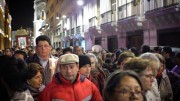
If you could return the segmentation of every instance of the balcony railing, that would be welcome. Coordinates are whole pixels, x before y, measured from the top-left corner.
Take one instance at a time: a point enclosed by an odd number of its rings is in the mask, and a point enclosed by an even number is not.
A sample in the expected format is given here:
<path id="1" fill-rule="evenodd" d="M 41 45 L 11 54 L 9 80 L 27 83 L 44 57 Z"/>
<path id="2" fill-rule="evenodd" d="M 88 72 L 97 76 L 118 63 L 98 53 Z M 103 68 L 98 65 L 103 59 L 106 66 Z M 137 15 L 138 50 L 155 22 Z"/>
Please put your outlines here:
<path id="1" fill-rule="evenodd" d="M 97 22 L 97 17 L 95 16 L 89 19 L 89 27 L 91 27 L 96 26 Z"/>
<path id="2" fill-rule="evenodd" d="M 101 24 L 107 23 L 115 20 L 115 12 L 114 12 L 111 10 L 108 11 L 102 14 L 101 15 L 102 21 L 101 19 Z"/>

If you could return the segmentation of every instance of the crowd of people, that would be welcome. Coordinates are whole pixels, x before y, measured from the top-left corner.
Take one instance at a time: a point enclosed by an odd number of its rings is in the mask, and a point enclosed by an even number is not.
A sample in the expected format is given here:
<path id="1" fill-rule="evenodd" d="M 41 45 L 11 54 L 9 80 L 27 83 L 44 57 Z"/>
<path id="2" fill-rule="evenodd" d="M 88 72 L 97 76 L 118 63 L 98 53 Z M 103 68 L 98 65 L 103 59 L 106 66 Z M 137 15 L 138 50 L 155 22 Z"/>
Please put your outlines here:
<path id="1" fill-rule="evenodd" d="M 147 45 L 142 45 L 141 49 L 138 50 L 137 48 L 133 47 L 129 49 L 117 49 L 112 52 L 107 51 L 109 50 L 102 49 L 90 50 L 85 52 L 81 46 L 67 47 L 62 49 L 60 48 L 54 49 L 52 45 L 49 37 L 45 35 L 41 35 L 36 38 L 36 46 L 30 46 L 24 49 L 17 48 L 15 49 L 7 48 L 0 53 L 0 96 L 2 101 L 68 101 L 178 101 L 180 93 L 180 53 L 178 53 L 174 56 L 172 56 L 172 51 L 171 47 L 167 46 L 163 47 L 155 47 L 152 49 Z"/>

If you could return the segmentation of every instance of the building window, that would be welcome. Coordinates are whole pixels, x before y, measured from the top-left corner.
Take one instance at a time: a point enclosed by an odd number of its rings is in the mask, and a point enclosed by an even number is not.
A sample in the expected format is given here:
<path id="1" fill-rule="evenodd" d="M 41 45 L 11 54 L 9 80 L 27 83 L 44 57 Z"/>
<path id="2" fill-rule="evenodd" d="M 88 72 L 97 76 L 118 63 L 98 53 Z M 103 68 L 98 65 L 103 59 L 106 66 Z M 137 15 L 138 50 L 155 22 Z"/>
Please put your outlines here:
<path id="1" fill-rule="evenodd" d="M 132 13 L 131 9 L 132 10 L 131 6 L 132 7 L 133 0 L 120 0 L 119 3 L 120 1 L 119 5 L 120 4 L 118 8 L 119 19 L 125 18 L 132 15 L 131 11 Z"/>
<path id="2" fill-rule="evenodd" d="M 116 0 L 111 0 L 111 10 L 116 11 Z"/>

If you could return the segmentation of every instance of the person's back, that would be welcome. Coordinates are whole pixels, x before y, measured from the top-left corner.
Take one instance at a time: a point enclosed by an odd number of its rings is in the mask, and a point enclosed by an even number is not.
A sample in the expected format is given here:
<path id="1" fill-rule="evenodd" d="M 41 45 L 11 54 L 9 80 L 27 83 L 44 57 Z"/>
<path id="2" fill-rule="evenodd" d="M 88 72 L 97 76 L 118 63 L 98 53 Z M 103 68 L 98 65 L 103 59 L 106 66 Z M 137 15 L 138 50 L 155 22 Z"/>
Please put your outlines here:
<path id="1" fill-rule="evenodd" d="M 173 101 L 179 101 L 180 89 L 180 75 L 177 74 L 177 73 L 167 70 L 167 74 L 169 78 L 171 85 L 173 93 Z"/>
<path id="2" fill-rule="evenodd" d="M 166 62 L 165 61 L 166 67 L 167 69 L 171 71 L 172 69 L 175 65 L 172 59 L 172 48 L 168 46 L 167 46 L 163 47 L 163 48 L 161 52 L 162 56 L 164 57 Z"/>
<path id="3" fill-rule="evenodd" d="M 23 60 L 19 59 L 17 59 L 13 57 L 6 56 L 4 55 L 5 56 L 0 56 L 0 67 L 1 65 L 0 72 L 0 78 L 1 76 L 0 83 L 1 87 L 0 88 L 4 88 L 0 90 L 0 97 L 1 101 L 34 101 L 26 85 L 27 77 L 28 70 L 27 65 Z"/>
<path id="4" fill-rule="evenodd" d="M 176 64 L 171 71 L 177 73 L 179 76 L 180 74 L 180 53 L 177 53 L 175 57 L 175 62 Z"/>

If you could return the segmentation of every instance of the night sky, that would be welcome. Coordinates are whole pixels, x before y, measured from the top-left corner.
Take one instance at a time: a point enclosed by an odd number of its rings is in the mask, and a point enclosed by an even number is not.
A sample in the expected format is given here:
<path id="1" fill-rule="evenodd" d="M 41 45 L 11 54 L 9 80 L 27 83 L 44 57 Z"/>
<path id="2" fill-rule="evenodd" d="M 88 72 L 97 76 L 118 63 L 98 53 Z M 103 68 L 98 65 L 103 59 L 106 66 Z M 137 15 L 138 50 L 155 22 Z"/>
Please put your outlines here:
<path id="1" fill-rule="evenodd" d="M 11 26 L 12 26 L 12 30 L 16 30 L 20 28 L 20 27 L 25 28 L 29 27 L 27 28 L 33 28 L 33 24 L 34 16 L 33 18 L 34 14 L 34 10 L 33 6 L 34 4 L 34 0 L 6 0 L 6 2 L 9 6 L 9 11 L 11 15 L 12 19 Z"/>

